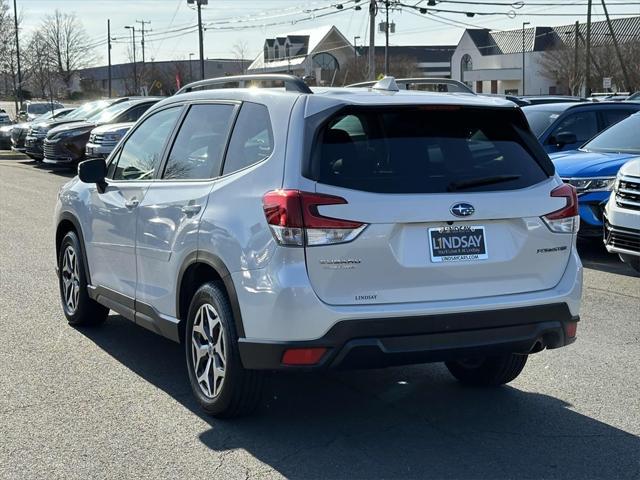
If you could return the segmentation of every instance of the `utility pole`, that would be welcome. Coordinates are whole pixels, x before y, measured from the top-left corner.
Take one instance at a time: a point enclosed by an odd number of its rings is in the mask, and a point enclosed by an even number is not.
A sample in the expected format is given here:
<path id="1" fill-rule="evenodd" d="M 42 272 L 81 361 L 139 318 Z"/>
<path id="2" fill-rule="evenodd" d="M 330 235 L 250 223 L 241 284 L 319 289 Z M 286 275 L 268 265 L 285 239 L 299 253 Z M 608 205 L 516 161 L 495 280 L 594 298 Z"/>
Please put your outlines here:
<path id="1" fill-rule="evenodd" d="M 369 12 L 370 18 L 369 32 L 370 36 L 369 43 L 369 71 L 368 80 L 375 80 L 375 37 L 376 23 L 375 19 L 377 10 L 376 0 L 370 0 Z"/>
<path id="2" fill-rule="evenodd" d="M 385 77 L 389 75 L 389 28 L 390 28 L 389 21 L 389 0 L 385 0 L 386 17 L 385 22 L 385 49 L 384 60 L 385 64 L 384 65 L 384 71 Z"/>
<path id="3" fill-rule="evenodd" d="M 196 54 L 192 53 L 189 53 L 189 82 L 193 82 L 192 61 L 192 57 Z"/>
<path id="4" fill-rule="evenodd" d="M 140 20 L 141 21 L 136 20 L 136 23 L 140 23 L 142 27 L 138 30 L 141 32 L 141 36 L 142 58 L 142 62 L 144 65 L 145 61 L 145 31 L 149 32 L 153 30 L 145 30 L 145 24 L 149 24 L 152 22 L 148 21 Z"/>
<path id="5" fill-rule="evenodd" d="M 601 0 L 606 19 L 616 52 L 622 71 L 625 84 L 624 88 L 627 90 L 631 87 L 630 79 L 629 78 L 627 69 L 622 57 L 617 39 L 612 25 L 610 19 L 605 1 L 606 0 Z"/>
<path id="6" fill-rule="evenodd" d="M 591 44 L 591 22 L 592 0 L 588 0 L 587 21 L 586 44 L 586 54 L 585 77 L 585 97 L 589 97 L 591 94 L 590 82 L 590 78 Z"/>
<path id="7" fill-rule="evenodd" d="M 18 82 L 16 92 L 20 108 L 21 110 L 23 105 L 22 98 L 22 77 L 20 61 L 19 38 L 17 9 L 16 0 L 14 0 L 14 17 L 15 31 L 16 53 L 17 66 Z"/>
<path id="8" fill-rule="evenodd" d="M 204 80 L 205 78 L 204 56 L 203 35 L 203 31 L 201 11 L 202 1 L 198 0 L 197 6 L 198 10 L 199 39 L 199 47 L 200 63 L 200 67 L 201 79 Z"/>
<path id="9" fill-rule="evenodd" d="M 525 26 L 530 24 L 530 22 L 523 22 L 522 27 L 522 95 L 526 95 L 525 76 Z"/>
<path id="10" fill-rule="evenodd" d="M 112 47 L 111 40 L 110 19 L 108 19 L 107 22 L 108 47 L 108 97 L 111 98 L 112 96 L 112 72 L 111 55 L 111 51 Z"/>
<path id="11" fill-rule="evenodd" d="M 125 26 L 125 29 L 129 29 L 132 33 L 132 39 L 133 57 L 134 79 L 134 89 L 137 96 L 139 94 L 138 89 L 138 80 L 137 69 L 136 54 L 135 31 L 135 26 Z"/>
<path id="12" fill-rule="evenodd" d="M 579 21 L 575 21 L 574 44 L 574 79 L 575 85 L 572 94 L 579 95 L 578 71 L 579 57 L 578 45 L 579 37 Z"/>

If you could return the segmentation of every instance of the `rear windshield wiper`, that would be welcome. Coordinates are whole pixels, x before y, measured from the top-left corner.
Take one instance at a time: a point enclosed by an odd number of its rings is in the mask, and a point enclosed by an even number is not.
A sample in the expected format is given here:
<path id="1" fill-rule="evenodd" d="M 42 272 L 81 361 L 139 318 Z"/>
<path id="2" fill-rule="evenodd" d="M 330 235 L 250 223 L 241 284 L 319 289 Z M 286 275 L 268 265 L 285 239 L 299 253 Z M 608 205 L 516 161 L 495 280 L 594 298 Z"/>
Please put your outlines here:
<path id="1" fill-rule="evenodd" d="M 483 177 L 462 181 L 452 182 L 447 186 L 447 191 L 451 192 L 481 186 L 490 185 L 518 179 L 522 176 L 520 175 L 514 174 L 499 175 Z"/>

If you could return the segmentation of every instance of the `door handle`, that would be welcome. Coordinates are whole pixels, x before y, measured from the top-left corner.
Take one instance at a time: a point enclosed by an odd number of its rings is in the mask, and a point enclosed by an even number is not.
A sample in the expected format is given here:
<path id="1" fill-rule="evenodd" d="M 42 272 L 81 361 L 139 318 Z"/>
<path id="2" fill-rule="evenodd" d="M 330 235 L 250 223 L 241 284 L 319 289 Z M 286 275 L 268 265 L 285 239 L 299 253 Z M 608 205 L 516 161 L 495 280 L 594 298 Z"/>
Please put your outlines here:
<path id="1" fill-rule="evenodd" d="M 139 204 L 139 200 L 135 198 L 133 198 L 124 202 L 125 208 L 132 209 L 138 206 Z"/>
<path id="2" fill-rule="evenodd" d="M 189 216 L 194 215 L 199 213 L 201 209 L 201 205 L 196 205 L 190 204 L 182 207 L 181 209 L 183 213 Z"/>

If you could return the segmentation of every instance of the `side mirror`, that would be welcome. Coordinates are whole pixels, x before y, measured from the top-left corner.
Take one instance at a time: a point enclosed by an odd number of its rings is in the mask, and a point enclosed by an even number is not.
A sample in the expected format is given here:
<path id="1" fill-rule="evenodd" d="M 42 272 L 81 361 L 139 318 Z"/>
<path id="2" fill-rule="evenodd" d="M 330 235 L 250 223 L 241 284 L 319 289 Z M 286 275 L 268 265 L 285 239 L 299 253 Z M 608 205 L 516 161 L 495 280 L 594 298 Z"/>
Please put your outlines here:
<path id="1" fill-rule="evenodd" d="M 103 192 L 106 185 L 105 179 L 107 170 L 105 160 L 100 158 L 96 158 L 83 161 L 78 164 L 78 178 L 84 183 L 95 183 L 98 187 L 99 191 Z"/>
<path id="2" fill-rule="evenodd" d="M 557 146 L 562 147 L 566 145 L 571 144 L 577 143 L 577 137 L 574 133 L 570 132 L 561 132 L 556 134 L 554 138 L 554 142 Z"/>

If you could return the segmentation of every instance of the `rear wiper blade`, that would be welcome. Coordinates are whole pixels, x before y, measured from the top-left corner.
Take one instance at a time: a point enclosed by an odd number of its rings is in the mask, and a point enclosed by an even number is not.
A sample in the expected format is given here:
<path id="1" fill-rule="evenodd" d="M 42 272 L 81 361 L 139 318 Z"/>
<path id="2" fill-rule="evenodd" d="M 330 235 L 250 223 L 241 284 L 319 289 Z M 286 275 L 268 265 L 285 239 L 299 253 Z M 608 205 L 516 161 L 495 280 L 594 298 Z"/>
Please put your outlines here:
<path id="1" fill-rule="evenodd" d="M 447 191 L 451 192 L 471 188 L 478 186 L 484 186 L 519 179 L 522 175 L 512 174 L 508 175 L 499 175 L 483 177 L 462 181 L 452 182 L 447 186 Z"/>

